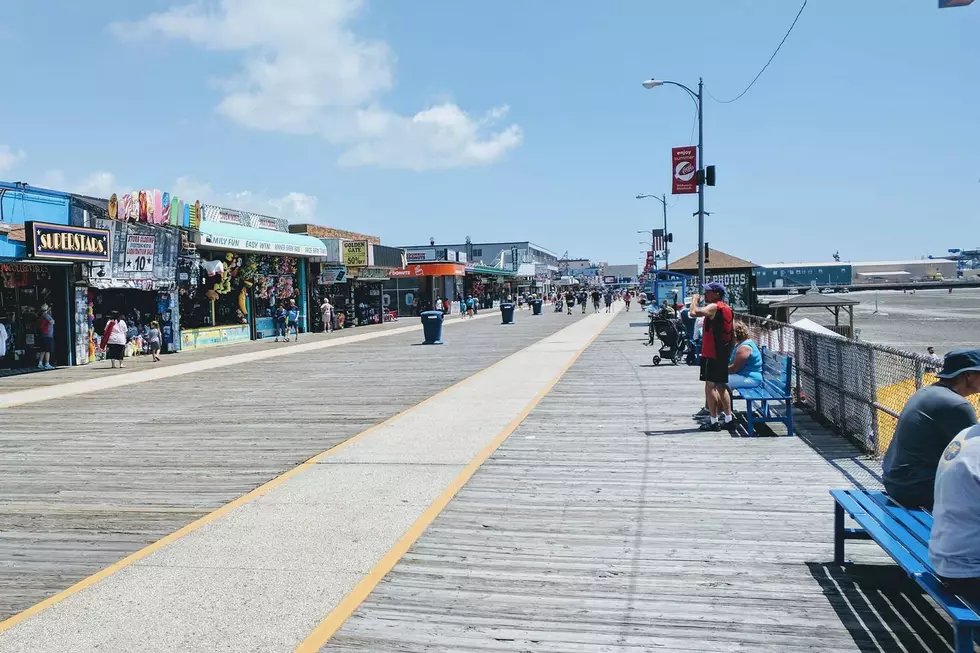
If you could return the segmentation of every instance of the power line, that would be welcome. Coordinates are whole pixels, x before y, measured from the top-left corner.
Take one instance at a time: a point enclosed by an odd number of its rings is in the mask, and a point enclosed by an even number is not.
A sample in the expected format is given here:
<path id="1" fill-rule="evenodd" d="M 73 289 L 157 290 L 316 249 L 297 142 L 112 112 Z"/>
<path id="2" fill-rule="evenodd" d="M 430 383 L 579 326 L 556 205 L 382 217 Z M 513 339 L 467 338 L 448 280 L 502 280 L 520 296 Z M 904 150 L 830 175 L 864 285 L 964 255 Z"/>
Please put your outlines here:
<path id="1" fill-rule="evenodd" d="M 705 89 L 709 97 L 715 101 L 723 104 L 732 103 L 738 100 L 745 95 L 762 75 L 774 59 L 787 39 L 797 23 L 805 8 L 808 0 L 804 0 L 795 18 L 781 41 L 769 59 L 759 72 L 745 89 L 737 96 L 730 100 L 719 100 L 712 95 L 708 89 Z"/>

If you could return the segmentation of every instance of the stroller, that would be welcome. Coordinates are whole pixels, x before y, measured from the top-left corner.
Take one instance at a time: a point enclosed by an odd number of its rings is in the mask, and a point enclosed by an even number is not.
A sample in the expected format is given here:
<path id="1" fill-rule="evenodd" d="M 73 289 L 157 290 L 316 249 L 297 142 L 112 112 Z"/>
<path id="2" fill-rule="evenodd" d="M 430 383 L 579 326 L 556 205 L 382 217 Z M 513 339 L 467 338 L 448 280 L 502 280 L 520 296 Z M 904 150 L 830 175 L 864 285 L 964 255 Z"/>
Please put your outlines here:
<path id="1" fill-rule="evenodd" d="M 563 312 L 563 299 L 559 298 L 555 301 L 555 305 L 554 312 L 559 313 Z"/>
<path id="2" fill-rule="evenodd" d="M 670 360 L 674 365 L 678 365 L 688 348 L 687 332 L 682 320 L 678 318 L 664 317 L 658 314 L 652 314 L 648 331 L 648 346 L 654 346 L 656 340 L 660 340 L 661 346 L 653 358 L 653 365 L 659 365 L 662 360 Z"/>

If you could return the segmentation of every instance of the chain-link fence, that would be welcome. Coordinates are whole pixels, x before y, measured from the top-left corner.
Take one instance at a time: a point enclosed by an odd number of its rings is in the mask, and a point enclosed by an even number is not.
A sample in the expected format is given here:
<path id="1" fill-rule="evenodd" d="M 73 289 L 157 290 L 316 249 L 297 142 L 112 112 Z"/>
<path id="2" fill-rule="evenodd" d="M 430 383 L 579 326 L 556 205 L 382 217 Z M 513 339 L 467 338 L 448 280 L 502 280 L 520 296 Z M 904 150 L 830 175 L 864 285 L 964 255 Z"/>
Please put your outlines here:
<path id="1" fill-rule="evenodd" d="M 866 452 L 876 455 L 883 455 L 892 439 L 898 417 L 906 402 L 917 389 L 936 382 L 935 372 L 942 366 L 937 359 L 881 345 L 849 340 L 844 337 L 818 333 L 771 320 L 741 314 L 738 318 L 747 325 L 752 338 L 761 346 L 794 356 L 794 384 L 797 401 L 847 435 L 859 442 Z M 980 416 L 980 398 L 973 396 L 972 401 Z"/>

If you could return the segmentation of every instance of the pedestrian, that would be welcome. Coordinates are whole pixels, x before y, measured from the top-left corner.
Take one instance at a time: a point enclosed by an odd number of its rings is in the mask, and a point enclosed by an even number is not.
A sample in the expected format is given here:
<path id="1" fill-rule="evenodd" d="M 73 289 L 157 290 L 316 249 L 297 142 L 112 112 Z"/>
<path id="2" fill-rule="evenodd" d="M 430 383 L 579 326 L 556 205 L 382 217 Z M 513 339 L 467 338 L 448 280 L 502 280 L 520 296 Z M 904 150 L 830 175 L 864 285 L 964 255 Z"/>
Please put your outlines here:
<path id="1" fill-rule="evenodd" d="M 593 288 L 591 295 L 594 311 L 598 313 L 600 304 L 601 294 L 598 288 Z"/>
<path id="2" fill-rule="evenodd" d="M 613 293 L 607 289 L 604 296 L 605 310 L 606 314 L 611 312 L 611 308 L 613 301 Z"/>
<path id="3" fill-rule="evenodd" d="M 929 359 L 930 359 L 925 368 L 925 372 L 930 373 L 937 373 L 942 367 L 944 362 L 943 358 L 937 355 L 933 346 L 927 346 L 927 353 Z"/>
<path id="4" fill-rule="evenodd" d="M 443 311 L 442 300 L 441 296 L 437 295 L 437 297 L 433 305 L 433 310 L 442 312 Z"/>
<path id="5" fill-rule="evenodd" d="M 467 316 L 471 318 L 475 315 L 476 310 L 475 301 L 472 295 L 468 295 L 466 302 L 466 306 Z"/>
<path id="6" fill-rule="evenodd" d="M 572 316 L 572 309 L 574 305 L 575 301 L 575 296 L 570 287 L 566 293 L 565 299 L 567 310 L 567 314 Z"/>
<path id="7" fill-rule="evenodd" d="M 461 295 L 457 295 L 460 311 L 460 315 L 462 319 L 468 317 L 468 313 L 467 304 L 466 300 Z"/>
<path id="8" fill-rule="evenodd" d="M 299 310 L 294 299 L 290 301 L 290 305 L 287 312 L 287 318 L 286 341 L 289 342 L 288 338 L 290 329 L 294 330 L 295 334 L 295 340 L 298 341 L 298 328 Z"/>
<path id="9" fill-rule="evenodd" d="M 160 352 L 162 344 L 162 336 L 159 322 L 155 320 L 150 322 L 150 327 L 147 333 L 147 344 L 154 362 L 160 362 Z"/>
<path id="10" fill-rule="evenodd" d="M 701 355 L 701 379 L 705 384 L 705 396 L 709 417 L 708 421 L 701 426 L 701 430 L 712 431 L 720 431 L 723 425 L 727 428 L 733 428 L 734 420 L 731 410 L 731 400 L 727 390 L 730 357 L 733 344 L 733 310 L 724 300 L 726 290 L 721 282 L 709 282 L 704 286 L 706 306 L 698 307 L 701 297 L 696 294 L 692 297 L 690 314 L 696 317 L 701 316 L 705 317 L 703 340 Z"/>
<path id="11" fill-rule="evenodd" d="M 124 319 L 115 311 L 110 314 L 110 318 L 105 327 L 101 343 L 101 348 L 106 351 L 106 358 L 110 359 L 112 369 L 117 368 L 117 361 L 120 369 L 124 367 L 123 363 L 128 336 L 128 327 Z"/>
<path id="12" fill-rule="evenodd" d="M 523 310 L 525 301 L 525 294 L 522 292 L 518 294 L 517 302 L 518 306 L 518 310 Z"/>
<path id="13" fill-rule="evenodd" d="M 328 298 L 326 296 L 320 306 L 321 315 L 324 328 L 324 332 L 329 333 L 333 331 L 333 307 Z"/>
<path id="14" fill-rule="evenodd" d="M 577 300 L 581 307 L 581 313 L 585 315 L 588 301 L 588 295 L 584 288 L 580 288 L 579 292 L 577 296 Z"/>
<path id="15" fill-rule="evenodd" d="M 626 307 L 626 311 L 629 312 L 632 298 L 632 291 L 627 290 L 624 296 L 625 305 Z"/>
<path id="16" fill-rule="evenodd" d="M 275 342 L 279 342 L 279 337 L 284 337 L 286 343 L 288 342 L 287 323 L 287 312 L 284 303 L 280 303 L 277 308 L 275 317 L 276 323 L 276 333 Z"/>
<path id="17" fill-rule="evenodd" d="M 49 305 L 45 303 L 40 306 L 41 311 L 41 315 L 38 321 L 39 342 L 40 352 L 37 368 L 48 370 L 57 369 L 51 363 L 51 357 L 54 351 L 54 331 L 55 321 L 51 314 Z"/>

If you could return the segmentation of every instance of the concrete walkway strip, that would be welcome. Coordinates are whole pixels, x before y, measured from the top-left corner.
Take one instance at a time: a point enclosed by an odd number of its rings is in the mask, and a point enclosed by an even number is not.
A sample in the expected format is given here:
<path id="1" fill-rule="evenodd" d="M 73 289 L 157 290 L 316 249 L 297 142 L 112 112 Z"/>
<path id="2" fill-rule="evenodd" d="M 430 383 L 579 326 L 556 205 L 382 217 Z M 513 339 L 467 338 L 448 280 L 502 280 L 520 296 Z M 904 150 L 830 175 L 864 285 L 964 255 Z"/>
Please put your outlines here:
<path id="1" fill-rule="evenodd" d="M 205 518 L 84 582 L 0 627 L 0 651 L 59 653 L 100 650 L 118 652 L 315 651 L 338 629 L 486 459 L 508 437 L 614 317 L 602 313 L 581 320 L 495 364 L 311 460 Z"/>
<path id="2" fill-rule="evenodd" d="M 248 352 L 178 364 L 144 371 L 123 373 L 96 379 L 88 379 L 0 394 L 0 409 L 105 390 L 244 363 L 330 348 L 418 330 L 423 329 L 420 323 L 408 326 L 300 344 L 288 345 L 280 349 Z M 498 316 L 495 312 L 488 311 L 468 319 L 480 319 Z M 453 319 L 444 322 L 444 326 L 466 323 L 470 320 Z"/>

